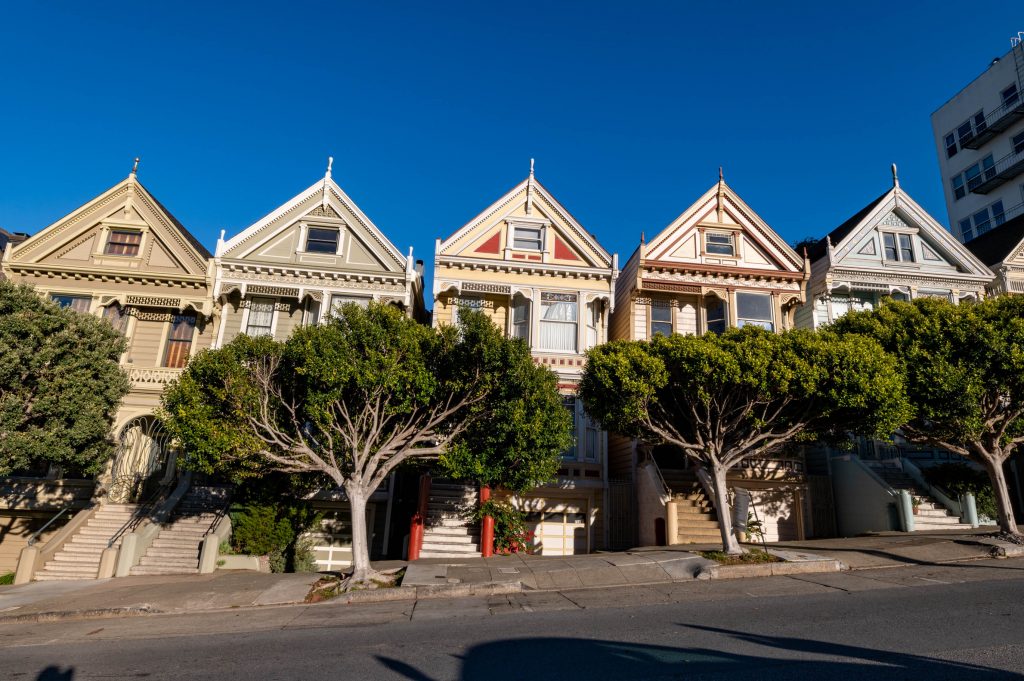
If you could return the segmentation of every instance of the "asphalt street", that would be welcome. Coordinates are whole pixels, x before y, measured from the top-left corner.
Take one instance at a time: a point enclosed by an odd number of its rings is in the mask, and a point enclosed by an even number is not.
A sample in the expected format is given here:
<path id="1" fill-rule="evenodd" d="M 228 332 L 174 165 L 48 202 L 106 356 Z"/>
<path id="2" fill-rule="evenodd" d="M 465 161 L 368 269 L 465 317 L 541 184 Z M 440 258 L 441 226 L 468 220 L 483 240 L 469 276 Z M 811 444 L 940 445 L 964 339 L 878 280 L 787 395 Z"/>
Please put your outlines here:
<path id="1" fill-rule="evenodd" d="M 860 571 L 852 573 L 523 594 L 480 598 L 354 605 L 326 604 L 205 613 L 0 626 L 0 678 L 81 681 L 88 679 L 409 679 L 417 681 L 456 679 L 506 681 L 522 679 L 1001 679 L 1024 678 L 1024 560 L 1005 560 Z"/>

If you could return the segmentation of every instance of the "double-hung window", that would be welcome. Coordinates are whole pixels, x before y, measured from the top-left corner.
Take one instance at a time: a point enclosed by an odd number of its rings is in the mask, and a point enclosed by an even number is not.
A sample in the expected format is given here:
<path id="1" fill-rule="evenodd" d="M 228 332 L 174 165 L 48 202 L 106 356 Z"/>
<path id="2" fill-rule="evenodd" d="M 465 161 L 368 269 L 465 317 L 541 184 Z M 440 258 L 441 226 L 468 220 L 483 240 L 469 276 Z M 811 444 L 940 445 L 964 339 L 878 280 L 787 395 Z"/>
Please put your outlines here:
<path id="1" fill-rule="evenodd" d="M 905 234 L 883 233 L 883 244 L 885 259 L 886 261 L 901 262 L 915 262 L 912 239 L 911 234 Z"/>
<path id="2" fill-rule="evenodd" d="M 735 256 L 735 243 L 732 233 L 714 232 L 705 232 L 705 247 L 706 253 L 710 254 L 731 256 Z"/>
<path id="3" fill-rule="evenodd" d="M 707 331 L 719 334 L 724 333 L 727 327 L 727 310 L 725 301 L 715 297 L 707 297 L 705 306 Z"/>
<path id="4" fill-rule="evenodd" d="M 62 308 L 69 308 L 77 312 L 88 312 L 91 305 L 91 297 L 87 296 L 83 296 L 56 294 L 51 294 L 51 300 L 55 302 Z"/>
<path id="5" fill-rule="evenodd" d="M 269 336 L 273 336 L 273 323 L 275 303 L 274 299 L 268 298 L 253 298 L 250 302 L 248 315 L 245 333 L 252 337 L 264 335 Z"/>
<path id="6" fill-rule="evenodd" d="M 563 406 L 569 414 L 572 425 L 572 442 L 568 449 L 563 451 L 562 456 L 563 460 L 576 460 L 578 456 L 578 447 L 577 436 L 578 432 L 577 423 L 577 398 L 572 395 L 567 395 L 563 397 Z"/>
<path id="7" fill-rule="evenodd" d="M 652 338 L 656 335 L 660 334 L 668 337 L 672 332 L 672 309 L 670 305 L 667 301 L 653 301 L 650 310 L 651 315 L 650 328 L 650 335 Z"/>
<path id="8" fill-rule="evenodd" d="M 115 302 L 103 309 L 102 318 L 106 321 L 117 331 L 123 335 L 125 332 L 128 318 L 120 304 Z"/>
<path id="9" fill-rule="evenodd" d="M 510 334 L 512 337 L 521 338 L 529 342 L 530 311 L 530 301 L 523 296 L 518 295 L 513 298 L 511 311 Z"/>
<path id="10" fill-rule="evenodd" d="M 540 345 L 541 349 L 559 352 L 577 352 L 577 295 L 568 293 L 541 292 Z"/>
<path id="11" fill-rule="evenodd" d="M 601 301 L 595 299 L 587 308 L 586 314 L 587 318 L 587 349 L 592 348 L 597 346 L 599 341 L 599 335 L 598 331 L 601 323 L 602 307 Z"/>
<path id="12" fill-rule="evenodd" d="M 521 250 L 531 250 L 538 251 L 542 250 L 543 238 L 543 232 L 541 227 L 532 227 L 514 226 L 513 248 Z"/>
<path id="13" fill-rule="evenodd" d="M 736 294 L 737 316 L 737 326 L 741 328 L 748 325 L 761 327 L 770 331 L 774 331 L 774 323 L 772 307 L 772 297 L 768 294 L 759 294 L 739 292 Z"/>
<path id="14" fill-rule="evenodd" d="M 175 315 L 172 319 L 166 343 L 163 366 L 170 368 L 181 368 L 185 366 L 189 357 L 197 318 L 193 315 Z"/>
<path id="15" fill-rule="evenodd" d="M 105 255 L 127 256 L 138 256 L 142 238 L 142 233 L 138 231 L 128 230 L 111 230 L 109 234 L 107 243 L 104 252 Z"/>
<path id="16" fill-rule="evenodd" d="M 1001 96 L 1004 107 L 1009 108 L 1017 104 L 1020 100 L 1020 95 L 1016 83 L 1013 84 L 1001 91 Z"/>
<path id="17" fill-rule="evenodd" d="M 464 297 L 457 299 L 454 320 L 456 325 L 460 324 L 463 311 L 480 310 L 484 309 L 484 300 L 480 297 Z"/>
<path id="18" fill-rule="evenodd" d="M 951 182 L 954 200 L 965 198 L 967 192 L 974 190 L 984 182 L 993 178 L 996 173 L 993 157 L 990 153 L 979 162 L 968 167 L 961 173 L 951 178 Z"/>
<path id="19" fill-rule="evenodd" d="M 339 245 L 340 233 L 339 229 L 313 227 L 308 228 L 305 251 L 312 253 L 337 254 Z"/>
<path id="20" fill-rule="evenodd" d="M 365 308 L 368 307 L 371 297 L 342 294 L 332 294 L 330 300 L 330 310 L 331 314 L 336 315 L 339 313 L 342 306 L 349 303 L 353 303 Z"/>
<path id="21" fill-rule="evenodd" d="M 1024 154 L 1024 132 L 1016 135 L 1012 138 L 1012 142 L 1014 153 L 1019 154 Z"/>

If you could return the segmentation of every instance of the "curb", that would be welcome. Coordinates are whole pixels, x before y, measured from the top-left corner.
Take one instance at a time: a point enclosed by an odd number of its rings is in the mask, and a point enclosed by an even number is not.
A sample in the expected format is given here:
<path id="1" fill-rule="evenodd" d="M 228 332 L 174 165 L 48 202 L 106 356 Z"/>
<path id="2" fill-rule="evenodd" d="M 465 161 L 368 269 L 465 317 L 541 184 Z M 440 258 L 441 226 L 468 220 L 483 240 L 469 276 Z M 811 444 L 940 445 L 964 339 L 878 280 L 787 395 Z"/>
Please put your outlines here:
<path id="1" fill-rule="evenodd" d="M 844 568 L 839 560 L 823 559 L 794 562 L 786 562 L 743 565 L 718 565 L 706 566 L 700 569 L 695 578 L 699 580 L 720 579 L 731 579 L 829 572 L 839 572 Z"/>
<path id="2" fill-rule="evenodd" d="M 344 603 L 348 604 L 396 601 L 409 601 L 476 596 L 499 595 L 523 592 L 521 581 L 494 584 L 467 584 L 403 587 L 350 592 L 322 602 L 326 604 L 335 603 Z"/>
<path id="3" fill-rule="evenodd" d="M 989 552 L 992 557 L 999 558 L 1003 558 L 1020 557 L 1024 556 L 1024 545 L 1020 545 L 992 538 L 976 540 L 976 543 L 991 547 Z"/>
<path id="4" fill-rule="evenodd" d="M 92 619 L 105 619 L 109 618 L 141 616 L 159 614 L 163 612 L 146 606 L 139 607 L 127 607 L 65 611 L 56 611 L 16 615 L 0 616 L 0 624 L 53 622 Z"/>

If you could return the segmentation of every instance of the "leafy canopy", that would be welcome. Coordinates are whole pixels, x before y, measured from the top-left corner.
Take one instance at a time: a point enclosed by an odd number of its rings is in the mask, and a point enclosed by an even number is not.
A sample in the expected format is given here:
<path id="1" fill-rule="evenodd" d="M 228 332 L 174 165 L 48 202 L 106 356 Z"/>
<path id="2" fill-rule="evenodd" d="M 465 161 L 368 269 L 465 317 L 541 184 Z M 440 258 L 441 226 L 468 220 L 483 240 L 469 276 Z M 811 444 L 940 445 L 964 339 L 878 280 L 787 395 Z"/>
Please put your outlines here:
<path id="1" fill-rule="evenodd" d="M 98 317 L 60 308 L 57 304 L 43 298 L 30 287 L 0 280 L 0 475 L 50 464 L 61 466 L 77 474 L 96 473 L 114 452 L 114 444 L 110 436 L 110 427 L 121 399 L 129 390 L 129 380 L 118 364 L 125 347 L 125 339 L 108 324 Z"/>

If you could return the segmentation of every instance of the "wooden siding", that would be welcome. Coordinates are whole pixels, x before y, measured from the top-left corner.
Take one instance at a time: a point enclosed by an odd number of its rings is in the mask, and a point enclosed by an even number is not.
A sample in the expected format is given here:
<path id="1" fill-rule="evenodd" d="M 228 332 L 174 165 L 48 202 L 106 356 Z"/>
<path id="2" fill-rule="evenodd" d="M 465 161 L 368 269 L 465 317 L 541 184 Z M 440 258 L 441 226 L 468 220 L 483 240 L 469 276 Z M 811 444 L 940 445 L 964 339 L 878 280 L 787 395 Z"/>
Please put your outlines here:
<path id="1" fill-rule="evenodd" d="M 237 336 L 241 331 L 241 327 L 242 311 L 239 306 L 239 301 L 236 297 L 227 301 L 222 308 L 222 318 L 221 322 L 224 326 L 224 331 L 222 335 L 223 344 L 227 344 Z"/>
<path id="2" fill-rule="evenodd" d="M 613 433 L 608 434 L 608 479 L 633 479 L 633 452 L 632 439 Z"/>
<path id="3" fill-rule="evenodd" d="M 167 323 L 163 321 L 146 321 L 136 319 L 132 337 L 128 357 L 131 361 L 131 366 L 138 368 L 160 367 L 163 359 L 159 355 L 160 349 L 164 336 L 167 332 Z"/>

